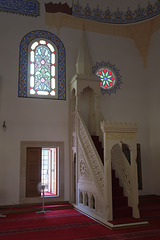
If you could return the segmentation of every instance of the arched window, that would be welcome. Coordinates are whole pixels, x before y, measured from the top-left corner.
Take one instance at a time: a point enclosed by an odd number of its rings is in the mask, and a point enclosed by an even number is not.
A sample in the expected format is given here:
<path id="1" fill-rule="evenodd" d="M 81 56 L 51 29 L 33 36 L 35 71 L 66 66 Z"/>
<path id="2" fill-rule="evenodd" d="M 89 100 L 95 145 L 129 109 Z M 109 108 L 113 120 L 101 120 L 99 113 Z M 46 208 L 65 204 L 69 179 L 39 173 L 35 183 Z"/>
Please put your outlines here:
<path id="1" fill-rule="evenodd" d="M 45 96 L 56 96 L 57 94 L 57 86 L 54 84 L 58 81 L 55 81 L 56 75 L 55 57 L 56 57 L 54 46 L 49 42 L 45 40 L 36 40 L 35 42 L 34 40 L 30 47 L 29 60 L 29 74 L 28 85 L 28 89 L 27 91 L 30 96 L 34 95 Z"/>
<path id="2" fill-rule="evenodd" d="M 55 35 L 49 32 L 45 31 L 34 31 L 27 34 L 22 40 L 20 46 L 20 64 L 19 73 L 18 96 L 21 97 L 33 97 L 48 98 L 66 100 L 66 80 L 65 53 L 65 49 L 63 44 L 59 38 Z"/>

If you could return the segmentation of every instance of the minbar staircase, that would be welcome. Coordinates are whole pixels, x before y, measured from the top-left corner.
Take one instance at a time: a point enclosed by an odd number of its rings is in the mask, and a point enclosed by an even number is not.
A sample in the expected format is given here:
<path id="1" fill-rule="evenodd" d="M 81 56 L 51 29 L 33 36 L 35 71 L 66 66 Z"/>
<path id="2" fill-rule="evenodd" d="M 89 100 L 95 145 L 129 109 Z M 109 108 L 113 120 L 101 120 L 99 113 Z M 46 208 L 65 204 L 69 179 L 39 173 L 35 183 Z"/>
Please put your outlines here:
<path id="1" fill-rule="evenodd" d="M 128 206 L 128 198 L 123 195 L 123 189 L 119 184 L 119 180 L 115 175 L 115 170 L 112 170 L 112 194 L 113 212 L 113 220 L 120 219 L 128 218 L 132 218 L 132 208 Z M 92 139 L 101 159 L 103 164 L 104 164 L 104 154 L 102 146 L 102 144 L 99 140 L 99 138 L 100 137 L 96 136 L 91 135 Z"/>
<path id="2" fill-rule="evenodd" d="M 101 159 L 103 164 L 104 164 L 104 152 L 102 147 L 102 143 L 99 141 L 99 137 L 94 135 L 91 136 L 94 144 Z"/>
<path id="3" fill-rule="evenodd" d="M 132 208 L 128 206 L 128 198 L 123 195 L 123 189 L 119 184 L 119 179 L 115 176 L 115 172 L 116 171 L 112 170 L 112 194 L 113 212 L 113 219 L 128 218 L 132 218 Z"/>

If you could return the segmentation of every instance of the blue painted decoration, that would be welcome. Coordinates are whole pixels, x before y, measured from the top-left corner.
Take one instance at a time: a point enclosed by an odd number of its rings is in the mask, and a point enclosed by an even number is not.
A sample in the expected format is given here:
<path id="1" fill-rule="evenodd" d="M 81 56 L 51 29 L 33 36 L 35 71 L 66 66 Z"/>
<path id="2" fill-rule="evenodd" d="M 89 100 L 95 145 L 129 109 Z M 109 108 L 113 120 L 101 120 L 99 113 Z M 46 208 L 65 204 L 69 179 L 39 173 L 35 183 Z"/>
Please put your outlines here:
<path id="1" fill-rule="evenodd" d="M 10 13 L 23 14 L 23 15 L 32 16 L 36 17 L 40 15 L 40 9 L 39 2 L 35 0 L 0 0 L 0 11 L 2 11 Z"/>
<path id="2" fill-rule="evenodd" d="M 154 5 L 153 5 L 149 3 L 148 4 L 147 8 L 142 8 L 141 9 L 140 4 L 137 9 L 132 11 L 128 8 L 126 12 L 120 11 L 118 8 L 117 11 L 113 12 L 110 11 L 109 7 L 105 10 L 104 8 L 103 10 L 98 7 L 98 5 L 96 9 L 91 9 L 87 3 L 86 7 L 82 7 L 79 3 L 79 0 L 78 2 L 73 4 L 72 15 L 76 17 L 92 20 L 105 23 L 114 24 L 130 24 L 149 19 L 156 16 L 160 14 L 160 0 L 157 0 Z"/>

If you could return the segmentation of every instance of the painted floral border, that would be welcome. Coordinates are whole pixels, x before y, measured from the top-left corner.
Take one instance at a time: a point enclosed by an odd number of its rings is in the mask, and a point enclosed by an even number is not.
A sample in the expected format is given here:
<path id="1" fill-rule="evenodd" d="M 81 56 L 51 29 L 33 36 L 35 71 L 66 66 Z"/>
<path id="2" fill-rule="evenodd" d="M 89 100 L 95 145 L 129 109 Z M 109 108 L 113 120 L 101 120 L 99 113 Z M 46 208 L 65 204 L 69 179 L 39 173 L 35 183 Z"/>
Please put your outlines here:
<path id="1" fill-rule="evenodd" d="M 105 23 L 116 24 L 130 24 L 149 19 L 156 16 L 160 14 L 160 0 L 157 0 L 154 5 L 153 5 L 148 2 L 148 6 L 145 8 L 141 8 L 139 4 L 137 9 L 132 11 L 131 11 L 128 6 L 128 10 L 126 12 L 120 11 L 118 8 L 117 11 L 113 12 L 110 11 L 109 7 L 105 10 L 100 9 L 97 5 L 97 8 L 93 9 L 90 8 L 89 4 L 86 5 L 86 7 L 82 7 L 79 3 L 79 1 L 73 5 L 72 14 L 73 16 L 101 22 Z"/>
<path id="2" fill-rule="evenodd" d="M 34 0 L 2 0 L 0 2 L 0 11 L 9 13 L 13 13 L 25 15 L 29 16 L 36 17 L 40 15 L 40 5 L 38 1 Z"/>

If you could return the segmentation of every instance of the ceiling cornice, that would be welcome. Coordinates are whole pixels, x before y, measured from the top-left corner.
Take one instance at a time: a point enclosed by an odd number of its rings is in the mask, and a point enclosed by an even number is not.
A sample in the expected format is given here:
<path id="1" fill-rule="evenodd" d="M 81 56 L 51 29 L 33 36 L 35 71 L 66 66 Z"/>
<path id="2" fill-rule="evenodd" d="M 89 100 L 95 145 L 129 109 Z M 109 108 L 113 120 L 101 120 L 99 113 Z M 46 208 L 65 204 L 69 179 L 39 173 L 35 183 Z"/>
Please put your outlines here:
<path id="1" fill-rule="evenodd" d="M 66 14 L 60 13 L 46 13 L 45 17 L 45 21 L 46 25 L 53 26 L 57 28 L 58 34 L 60 28 L 63 27 L 78 29 L 103 34 L 107 34 L 131 39 L 135 42 L 135 47 L 138 49 L 139 53 L 143 60 L 144 66 L 145 67 L 147 66 L 147 62 L 148 50 L 150 46 L 152 34 L 157 31 L 160 27 L 160 16 L 155 17 L 149 20 L 145 21 L 135 24 L 120 25 L 112 24 L 107 24 L 99 22 L 93 21 L 87 19 L 83 19 Z"/>

